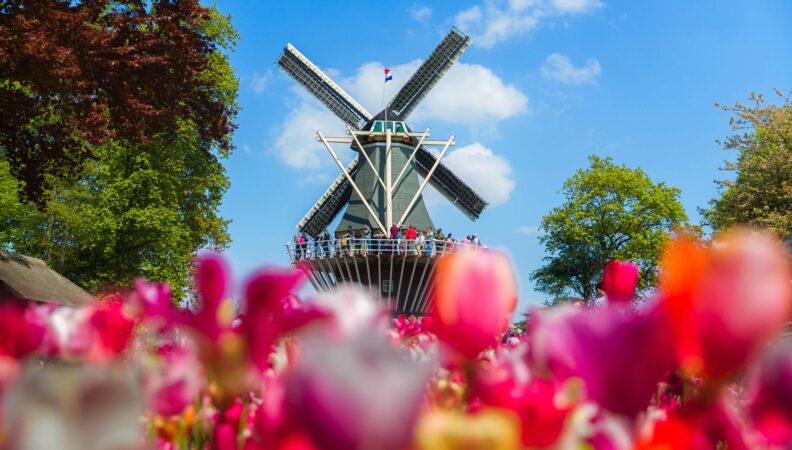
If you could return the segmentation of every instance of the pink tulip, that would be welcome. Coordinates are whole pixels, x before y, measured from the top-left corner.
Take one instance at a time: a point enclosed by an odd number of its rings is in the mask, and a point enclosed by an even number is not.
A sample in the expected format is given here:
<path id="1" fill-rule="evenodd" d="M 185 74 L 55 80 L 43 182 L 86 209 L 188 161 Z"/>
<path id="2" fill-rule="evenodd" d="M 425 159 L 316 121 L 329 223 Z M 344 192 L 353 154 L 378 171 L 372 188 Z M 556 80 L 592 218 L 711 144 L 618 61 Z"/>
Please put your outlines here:
<path id="1" fill-rule="evenodd" d="M 195 280 L 200 302 L 199 309 L 196 313 L 188 312 L 181 317 L 181 322 L 213 341 L 217 340 L 219 336 L 226 327 L 219 322 L 218 311 L 228 288 L 228 275 L 224 261 L 219 255 L 209 254 L 201 257 L 197 263 Z"/>
<path id="2" fill-rule="evenodd" d="M 535 370 L 561 381 L 575 377 L 583 380 L 587 397 L 614 413 L 632 417 L 647 407 L 660 381 L 674 368 L 674 355 L 671 341 L 666 329 L 666 321 L 660 308 L 654 307 L 634 314 L 618 309 L 609 309 L 587 312 L 565 307 L 535 312 L 530 335 L 532 364 Z"/>
<path id="3" fill-rule="evenodd" d="M 766 444 L 782 447 L 792 441 L 792 346 L 788 343 L 784 343 L 771 351 L 754 370 L 751 377 L 748 399 L 750 412 L 754 425 Z"/>
<path id="4" fill-rule="evenodd" d="M 368 449 L 397 450 L 406 448 L 410 442 L 430 368 L 423 364 L 412 363 L 402 351 L 393 348 L 385 338 L 377 333 L 369 332 L 350 339 L 335 340 L 323 334 L 304 339 L 303 351 L 297 364 L 286 380 L 286 402 L 288 414 L 293 423 L 299 424 L 318 447 L 329 450 L 345 450 Z"/>
<path id="5" fill-rule="evenodd" d="M 269 356 L 277 339 L 306 324 L 325 315 L 322 311 L 315 308 L 303 306 L 300 302 L 294 303 L 289 298 L 292 294 L 306 279 L 301 271 L 268 269 L 260 272 L 252 277 L 245 287 L 245 305 L 239 330 L 246 339 L 251 360 L 260 370 L 267 369 Z"/>
<path id="6" fill-rule="evenodd" d="M 432 329 L 440 340 L 466 358 L 474 358 L 484 349 L 494 346 L 507 327 L 509 317 L 516 305 L 516 286 L 511 266 L 505 255 L 492 251 L 463 251 L 440 259 L 435 270 L 435 289 L 432 313 Z"/>
<path id="7" fill-rule="evenodd" d="M 135 290 L 132 296 L 131 300 L 139 310 L 140 315 L 149 327 L 156 331 L 164 331 L 170 328 L 173 324 L 176 318 L 170 286 L 166 283 L 149 282 L 143 279 L 135 279 Z"/>
<path id="8" fill-rule="evenodd" d="M 611 260 L 606 264 L 603 275 L 602 286 L 607 296 L 608 301 L 610 305 L 629 304 L 634 297 L 639 277 L 639 267 L 633 263 L 616 260 Z"/>
<path id="9" fill-rule="evenodd" d="M 232 423 L 221 422 L 216 425 L 215 430 L 213 446 L 212 448 L 216 450 L 235 450 L 238 448 L 237 441 L 236 430 Z"/>
<path id="10" fill-rule="evenodd" d="M 150 366 L 144 374 L 144 386 L 149 402 L 150 407 L 157 415 L 168 416 L 179 414 L 189 405 L 195 402 L 201 388 L 201 368 L 195 355 L 186 347 L 177 347 L 162 349 L 155 365 Z"/>

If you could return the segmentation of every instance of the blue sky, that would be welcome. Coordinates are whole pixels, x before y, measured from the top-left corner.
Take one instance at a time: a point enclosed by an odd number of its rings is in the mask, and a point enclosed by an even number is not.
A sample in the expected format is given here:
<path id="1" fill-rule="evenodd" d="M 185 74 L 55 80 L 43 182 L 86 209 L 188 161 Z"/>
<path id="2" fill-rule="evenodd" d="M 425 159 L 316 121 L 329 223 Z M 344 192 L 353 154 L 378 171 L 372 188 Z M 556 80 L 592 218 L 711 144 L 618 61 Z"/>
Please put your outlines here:
<path id="1" fill-rule="evenodd" d="M 404 2 L 274 2 L 217 0 L 217 7 L 230 15 L 241 36 L 231 62 L 241 81 L 236 153 L 225 162 L 231 182 L 220 212 L 232 221 L 230 231 L 233 242 L 227 252 L 237 275 L 244 276 L 259 266 L 288 264 L 283 244 L 292 237 L 297 222 L 338 174 L 337 166 L 311 136 L 317 128 L 339 136 L 342 125 L 277 69 L 274 62 L 289 41 L 373 113 L 381 109 L 382 66 L 392 67 L 395 80 L 388 90 L 391 96 L 454 24 L 473 37 L 473 43 L 407 122 L 416 130 L 431 126 L 434 139 L 457 135 L 457 146 L 447 155 L 447 164 L 493 203 L 475 224 L 432 192 L 426 198 L 435 224 L 456 235 L 477 232 L 487 245 L 510 251 L 520 280 L 520 307 L 545 300 L 527 280 L 544 255 L 535 231 L 543 214 L 560 203 L 560 185 L 593 154 L 613 157 L 617 163 L 644 169 L 652 179 L 680 188 L 685 209 L 695 223 L 700 219 L 697 209 L 718 194 L 713 181 L 725 175 L 718 169 L 729 155 L 715 141 L 729 134 L 728 115 L 713 105 L 746 101 L 750 93 L 792 89 L 792 3 L 785 1 L 666 1 L 548 0 Z"/>

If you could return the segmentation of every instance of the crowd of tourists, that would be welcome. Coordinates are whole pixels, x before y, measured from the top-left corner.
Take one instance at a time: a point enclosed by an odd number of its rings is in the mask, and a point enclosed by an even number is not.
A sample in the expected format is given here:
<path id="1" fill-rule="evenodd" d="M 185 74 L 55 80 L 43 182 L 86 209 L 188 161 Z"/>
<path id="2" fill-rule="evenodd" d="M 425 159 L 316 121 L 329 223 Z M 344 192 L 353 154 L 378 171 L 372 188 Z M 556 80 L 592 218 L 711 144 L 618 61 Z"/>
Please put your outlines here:
<path id="1" fill-rule="evenodd" d="M 482 245 L 477 234 L 466 235 L 463 239 L 459 240 L 450 233 L 445 234 L 441 228 L 435 230 L 431 227 L 419 231 L 413 224 L 406 227 L 393 224 L 387 236 L 380 229 L 372 230 L 367 224 L 360 230 L 354 230 L 350 225 L 345 232 L 341 232 L 334 236 L 325 228 L 315 239 L 304 233 L 295 235 L 293 241 L 293 255 L 295 259 L 332 257 L 336 256 L 373 255 L 417 255 L 433 256 L 450 252 L 459 247 L 476 246 Z"/>

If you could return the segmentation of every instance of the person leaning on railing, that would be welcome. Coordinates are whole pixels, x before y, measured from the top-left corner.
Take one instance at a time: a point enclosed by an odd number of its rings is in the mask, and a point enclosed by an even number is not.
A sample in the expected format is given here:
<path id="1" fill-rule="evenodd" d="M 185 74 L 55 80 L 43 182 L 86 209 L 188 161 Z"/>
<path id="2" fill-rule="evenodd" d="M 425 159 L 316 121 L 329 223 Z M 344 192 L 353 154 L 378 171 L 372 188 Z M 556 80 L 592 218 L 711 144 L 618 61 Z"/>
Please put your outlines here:
<path id="1" fill-rule="evenodd" d="M 435 234 L 435 249 L 436 253 L 441 254 L 443 253 L 446 238 L 442 230 L 442 228 L 438 228 L 437 232 Z"/>

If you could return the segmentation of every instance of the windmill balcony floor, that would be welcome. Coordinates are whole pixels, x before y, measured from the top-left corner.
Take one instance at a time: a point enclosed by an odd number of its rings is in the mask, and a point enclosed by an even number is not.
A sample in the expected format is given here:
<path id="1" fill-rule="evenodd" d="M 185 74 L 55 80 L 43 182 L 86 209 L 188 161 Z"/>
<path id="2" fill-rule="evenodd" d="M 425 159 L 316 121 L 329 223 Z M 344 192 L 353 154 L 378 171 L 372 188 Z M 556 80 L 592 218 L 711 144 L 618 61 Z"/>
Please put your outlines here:
<path id="1" fill-rule="evenodd" d="M 434 283 L 434 273 L 438 257 L 467 249 L 482 250 L 481 246 L 459 243 L 447 243 L 443 241 L 425 241 L 419 245 L 418 241 L 382 239 L 358 239 L 349 240 L 317 241 L 307 244 L 287 243 L 286 247 L 292 266 L 303 271 L 318 292 L 327 292 L 342 284 L 356 284 L 368 289 L 373 296 L 381 298 L 394 315 L 422 315 L 430 310 Z"/>

